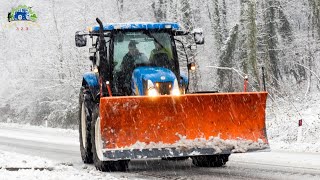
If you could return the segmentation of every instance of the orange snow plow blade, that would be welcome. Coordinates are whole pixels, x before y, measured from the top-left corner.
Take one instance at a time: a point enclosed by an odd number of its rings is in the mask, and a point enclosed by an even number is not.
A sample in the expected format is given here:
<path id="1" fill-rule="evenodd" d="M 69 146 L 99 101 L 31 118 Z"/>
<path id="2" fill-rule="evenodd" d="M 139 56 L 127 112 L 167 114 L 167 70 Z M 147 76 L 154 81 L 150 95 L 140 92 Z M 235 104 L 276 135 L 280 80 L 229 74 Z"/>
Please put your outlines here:
<path id="1" fill-rule="evenodd" d="M 216 143 L 224 143 L 224 147 L 231 152 L 241 145 L 237 142 L 247 142 L 246 151 L 250 151 L 249 144 L 259 144 L 250 150 L 268 149 L 268 143 L 266 135 L 265 119 L 265 115 L 267 92 L 250 92 L 248 93 L 218 93 L 196 94 L 190 94 L 178 96 L 161 96 L 155 97 L 141 96 L 119 97 L 109 97 L 101 98 L 100 105 L 100 118 L 101 136 L 104 143 L 103 148 L 110 151 L 118 150 L 175 148 L 212 148 L 222 147 Z M 216 148 L 215 152 L 219 151 Z M 161 155 L 156 156 L 161 158 Z M 127 158 L 125 156 L 120 158 Z"/>

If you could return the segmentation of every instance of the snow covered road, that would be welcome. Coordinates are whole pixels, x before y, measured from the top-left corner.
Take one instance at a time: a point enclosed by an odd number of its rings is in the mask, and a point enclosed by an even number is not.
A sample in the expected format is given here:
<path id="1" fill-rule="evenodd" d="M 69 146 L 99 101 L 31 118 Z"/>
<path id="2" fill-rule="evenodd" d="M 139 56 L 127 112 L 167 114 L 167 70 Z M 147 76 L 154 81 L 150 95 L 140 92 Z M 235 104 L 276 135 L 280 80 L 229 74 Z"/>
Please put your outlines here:
<path id="1" fill-rule="evenodd" d="M 11 152 L 16 152 L 30 155 L 34 155 L 62 161 L 74 161 L 75 159 L 79 159 L 80 155 L 78 141 L 78 135 L 76 131 L 71 130 L 67 130 L 48 128 L 27 126 L 23 126 L 14 124 L 0 124 L 0 149 Z"/>
<path id="2" fill-rule="evenodd" d="M 6 124 L 0 123 L 0 169 L 0 180 L 5 179 L 71 179 L 99 179 L 103 178 L 110 179 L 206 179 L 320 179 L 320 153 L 301 153 L 274 151 L 270 152 L 239 154 L 234 154 L 230 156 L 230 160 L 225 167 L 219 168 L 201 168 L 193 166 L 191 160 L 175 162 L 171 161 L 155 160 L 137 160 L 129 162 L 129 172 L 123 172 L 103 173 L 95 170 L 94 165 L 83 165 L 80 158 L 77 131 L 19 125 L 15 124 Z M 48 168 L 39 170 L 31 169 L 19 170 L 19 168 L 31 168 L 33 167 Z M 9 170 L 15 167 L 19 167 L 14 169 Z"/>

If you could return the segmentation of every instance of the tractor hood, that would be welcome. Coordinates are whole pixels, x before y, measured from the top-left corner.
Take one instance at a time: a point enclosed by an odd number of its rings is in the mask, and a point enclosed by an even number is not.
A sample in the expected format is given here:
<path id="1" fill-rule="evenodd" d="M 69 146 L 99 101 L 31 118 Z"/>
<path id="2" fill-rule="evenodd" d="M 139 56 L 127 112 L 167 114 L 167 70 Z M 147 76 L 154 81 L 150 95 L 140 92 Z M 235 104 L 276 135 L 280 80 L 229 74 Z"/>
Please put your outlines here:
<path id="1" fill-rule="evenodd" d="M 133 89 L 132 89 L 135 94 L 138 95 L 145 95 L 144 92 L 144 83 L 145 83 L 149 80 L 153 83 L 171 83 L 173 86 L 174 81 L 176 78 L 175 74 L 170 70 L 166 68 L 158 67 L 137 67 L 133 72 L 132 78 L 133 86 L 132 84 Z"/>

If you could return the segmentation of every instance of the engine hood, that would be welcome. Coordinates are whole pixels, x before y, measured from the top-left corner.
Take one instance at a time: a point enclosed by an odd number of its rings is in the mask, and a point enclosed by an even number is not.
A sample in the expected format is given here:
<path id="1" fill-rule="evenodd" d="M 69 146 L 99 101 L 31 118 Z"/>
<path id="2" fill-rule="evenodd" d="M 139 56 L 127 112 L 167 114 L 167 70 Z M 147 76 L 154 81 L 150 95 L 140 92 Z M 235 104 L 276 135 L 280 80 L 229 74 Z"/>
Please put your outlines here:
<path id="1" fill-rule="evenodd" d="M 143 82 L 146 81 L 150 80 L 154 83 L 159 82 L 169 82 L 173 83 L 176 78 L 175 74 L 170 70 L 166 68 L 158 67 L 137 67 L 133 72 L 132 77 L 132 81 L 134 84 L 130 87 L 133 87 L 133 92 L 136 92 L 137 95 L 144 95 L 143 86 Z"/>

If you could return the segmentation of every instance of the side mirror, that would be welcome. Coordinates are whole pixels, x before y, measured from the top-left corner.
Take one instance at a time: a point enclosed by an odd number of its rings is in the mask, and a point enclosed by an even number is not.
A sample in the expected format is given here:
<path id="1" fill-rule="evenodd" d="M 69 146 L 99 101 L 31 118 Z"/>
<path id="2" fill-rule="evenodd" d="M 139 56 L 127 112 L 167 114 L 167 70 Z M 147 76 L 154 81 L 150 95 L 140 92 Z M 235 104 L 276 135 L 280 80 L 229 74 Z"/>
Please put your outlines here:
<path id="1" fill-rule="evenodd" d="M 202 28 L 197 28 L 193 30 L 192 33 L 194 36 L 194 40 L 196 44 L 204 44 L 204 37 Z"/>
<path id="2" fill-rule="evenodd" d="M 77 47 L 82 47 L 86 46 L 87 40 L 87 39 L 86 35 L 81 34 L 80 30 L 79 32 L 78 30 L 75 34 L 75 42 Z"/>

